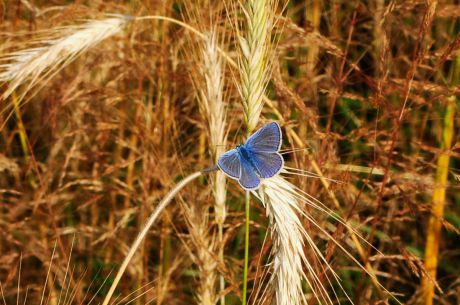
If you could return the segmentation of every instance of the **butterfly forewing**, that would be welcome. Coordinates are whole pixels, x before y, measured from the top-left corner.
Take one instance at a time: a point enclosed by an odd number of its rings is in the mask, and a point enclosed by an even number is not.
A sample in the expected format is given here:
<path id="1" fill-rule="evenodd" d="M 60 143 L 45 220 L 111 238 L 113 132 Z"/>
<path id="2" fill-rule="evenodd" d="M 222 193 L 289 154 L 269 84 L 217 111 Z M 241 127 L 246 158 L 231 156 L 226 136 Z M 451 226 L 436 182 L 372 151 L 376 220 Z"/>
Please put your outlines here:
<path id="1" fill-rule="evenodd" d="M 223 154 L 218 160 L 218 166 L 223 172 L 229 176 L 234 179 L 239 179 L 240 177 L 241 170 L 241 166 L 238 154 L 238 152 L 235 148 Z"/>
<path id="2" fill-rule="evenodd" d="M 255 152 L 277 152 L 280 148 L 282 140 L 281 131 L 280 127 L 277 122 L 273 122 L 266 125 L 260 129 L 249 138 L 244 145 L 248 150 Z"/>
<path id="3" fill-rule="evenodd" d="M 241 172 L 241 174 L 238 181 L 243 188 L 248 190 L 252 190 L 258 188 L 260 184 L 260 179 L 257 175 L 254 168 L 253 167 L 245 158 L 240 158 Z"/>
<path id="4" fill-rule="evenodd" d="M 282 157 L 279 153 L 251 152 L 252 161 L 259 173 L 261 178 L 270 178 L 274 176 L 280 172 L 284 164 L 284 161 Z"/>

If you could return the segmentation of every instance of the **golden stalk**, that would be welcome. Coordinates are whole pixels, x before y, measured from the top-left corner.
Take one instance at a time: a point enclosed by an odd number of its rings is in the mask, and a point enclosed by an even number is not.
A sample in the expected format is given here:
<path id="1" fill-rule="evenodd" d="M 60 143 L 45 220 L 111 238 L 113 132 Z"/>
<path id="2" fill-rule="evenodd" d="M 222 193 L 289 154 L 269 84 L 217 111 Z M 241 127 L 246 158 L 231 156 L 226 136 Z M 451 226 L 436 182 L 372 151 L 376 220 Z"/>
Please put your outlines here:
<path id="1" fill-rule="evenodd" d="M 214 162 L 217 162 L 218 157 L 225 152 L 226 136 L 226 105 L 224 99 L 224 65 L 221 54 L 218 49 L 218 34 L 216 26 L 212 26 L 211 32 L 207 33 L 203 43 L 199 44 L 198 49 L 195 55 L 198 64 L 198 68 L 194 73 L 193 82 L 198 95 L 198 99 L 200 110 L 207 122 L 207 132 L 209 139 L 208 144 Z M 198 252 L 197 257 L 206 258 L 214 251 L 218 252 L 220 263 L 224 265 L 224 250 L 223 229 L 226 216 L 226 196 L 227 190 L 225 174 L 218 170 L 213 177 L 213 193 L 215 201 L 214 208 L 215 220 L 218 227 L 217 243 L 211 241 L 214 237 L 208 234 L 201 234 L 202 244 L 206 244 L 206 247 L 197 247 Z M 198 297 L 200 304 L 209 304 L 212 300 L 217 299 L 214 284 L 216 277 L 217 266 L 213 260 L 209 258 L 207 259 L 195 259 L 200 269 L 206 270 L 200 277 L 200 287 Z M 219 276 L 219 289 L 221 294 L 220 303 L 225 305 L 225 296 L 223 292 L 225 288 L 225 283 L 223 275 Z M 205 134 L 201 134 L 200 139 L 200 158 L 205 155 L 206 146 L 205 145 Z M 194 228 L 190 222 L 190 232 Z M 197 240 L 198 236 L 193 239 Z"/>
<path id="2" fill-rule="evenodd" d="M 149 218 L 143 228 L 141 232 L 140 232 L 130 248 L 128 253 L 119 269 L 109 290 L 103 301 L 102 305 L 108 305 L 113 294 L 125 271 L 135 254 L 137 249 L 138 249 L 145 238 L 148 232 L 152 226 L 156 221 L 160 214 L 167 206 L 179 191 L 183 188 L 189 183 L 203 174 L 202 172 L 195 172 L 180 181 L 160 202 L 151 214 Z"/>
<path id="3" fill-rule="evenodd" d="M 23 122 L 18 98 L 15 92 L 13 90 L 12 94 L 12 98 L 14 107 L 14 110 L 17 121 L 19 136 L 21 147 L 23 151 L 26 163 L 27 161 L 28 163 L 30 157 L 29 153 L 28 140 L 26 131 Z"/>
<path id="4" fill-rule="evenodd" d="M 439 247 L 439 243 L 441 236 L 441 231 L 445 205 L 446 193 L 446 186 L 448 177 L 450 157 L 449 151 L 451 147 L 454 131 L 454 117 L 457 98 L 451 95 L 447 100 L 447 105 L 444 117 L 444 124 L 442 132 L 441 153 L 438 158 L 435 179 L 435 186 L 432 197 L 432 207 L 430 216 L 428 222 L 427 235 L 425 249 L 425 267 L 427 274 L 422 280 L 423 299 L 424 305 L 432 305 L 435 294 L 436 278 L 438 262 Z M 460 62 L 460 57 L 458 57 L 454 69 L 456 69 L 454 77 L 456 79 L 458 78 Z"/>
<path id="5" fill-rule="evenodd" d="M 243 30 L 236 33 L 240 43 L 239 62 L 239 67 L 240 81 L 238 88 L 242 101 L 245 121 L 247 129 L 249 135 L 257 126 L 262 111 L 266 86 L 269 79 L 270 71 L 268 60 L 270 50 L 271 34 L 271 28 L 273 19 L 271 11 L 273 3 L 269 0 L 248 0 L 241 7 L 245 17 L 245 26 Z M 247 299 L 248 269 L 249 259 L 249 241 L 250 219 L 250 193 L 246 190 L 245 205 L 245 231 L 242 298 L 242 304 L 246 305 Z"/>

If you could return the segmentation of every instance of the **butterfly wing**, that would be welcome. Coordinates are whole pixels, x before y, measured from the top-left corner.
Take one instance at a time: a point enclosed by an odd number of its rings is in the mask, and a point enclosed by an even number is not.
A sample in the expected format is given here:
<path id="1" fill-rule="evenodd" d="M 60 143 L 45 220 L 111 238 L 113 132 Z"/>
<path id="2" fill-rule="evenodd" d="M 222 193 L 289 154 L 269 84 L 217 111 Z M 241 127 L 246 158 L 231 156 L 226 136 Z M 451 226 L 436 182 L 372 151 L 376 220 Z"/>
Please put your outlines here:
<path id="1" fill-rule="evenodd" d="M 280 149 L 282 141 L 282 136 L 281 129 L 278 123 L 274 122 L 271 122 L 260 129 L 252 135 L 249 138 L 244 145 L 246 149 L 255 152 L 276 152 Z"/>
<path id="2" fill-rule="evenodd" d="M 227 175 L 231 178 L 238 180 L 240 178 L 241 172 L 241 166 L 240 159 L 238 155 L 238 151 L 236 149 L 232 149 L 220 156 L 217 163 L 218 167 Z"/>
<path id="3" fill-rule="evenodd" d="M 245 157 L 241 156 L 237 149 L 233 149 L 223 154 L 219 159 L 217 163 L 219 168 L 227 175 L 233 179 L 237 179 L 242 187 L 247 190 L 253 190 L 258 188 L 261 182 L 260 178 L 269 178 L 275 176 L 282 168 L 284 164 L 284 160 L 278 152 L 281 146 L 282 138 L 281 128 L 275 121 L 266 125 L 260 129 L 250 137 L 243 146 L 249 154 L 250 161 Z"/>
<path id="4" fill-rule="evenodd" d="M 280 172 L 284 165 L 284 160 L 282 156 L 277 152 L 272 153 L 262 152 L 249 152 L 252 160 L 259 173 L 261 178 L 270 178 L 276 175 Z"/>
<path id="5" fill-rule="evenodd" d="M 248 160 L 247 160 L 243 157 L 240 158 L 241 166 L 241 174 L 239 178 L 239 183 L 244 189 L 249 190 L 254 190 L 258 188 L 261 182 L 255 171 L 255 170 Z"/>

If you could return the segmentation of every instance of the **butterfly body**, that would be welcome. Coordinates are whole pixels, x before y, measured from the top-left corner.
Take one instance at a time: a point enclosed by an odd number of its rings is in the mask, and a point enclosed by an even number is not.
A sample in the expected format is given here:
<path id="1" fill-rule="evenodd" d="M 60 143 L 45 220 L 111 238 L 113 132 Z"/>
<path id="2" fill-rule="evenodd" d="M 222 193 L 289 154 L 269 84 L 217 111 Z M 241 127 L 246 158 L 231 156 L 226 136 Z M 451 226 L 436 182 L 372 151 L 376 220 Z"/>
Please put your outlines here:
<path id="1" fill-rule="evenodd" d="M 284 160 L 279 153 L 282 141 L 281 127 L 276 122 L 272 122 L 261 128 L 255 133 L 243 144 L 239 145 L 235 148 L 223 154 L 219 159 L 217 165 L 226 175 L 233 179 L 237 180 L 242 187 L 247 190 L 255 190 L 260 186 L 261 180 L 275 176 L 280 172 L 284 164 Z"/>
<path id="2" fill-rule="evenodd" d="M 252 168 L 259 176 L 261 175 L 258 169 L 255 164 L 254 159 L 252 156 L 253 153 L 244 146 L 246 145 L 238 145 L 236 149 L 237 149 L 239 156 L 240 160 L 243 159 L 244 159 L 244 161 L 250 164 Z"/>

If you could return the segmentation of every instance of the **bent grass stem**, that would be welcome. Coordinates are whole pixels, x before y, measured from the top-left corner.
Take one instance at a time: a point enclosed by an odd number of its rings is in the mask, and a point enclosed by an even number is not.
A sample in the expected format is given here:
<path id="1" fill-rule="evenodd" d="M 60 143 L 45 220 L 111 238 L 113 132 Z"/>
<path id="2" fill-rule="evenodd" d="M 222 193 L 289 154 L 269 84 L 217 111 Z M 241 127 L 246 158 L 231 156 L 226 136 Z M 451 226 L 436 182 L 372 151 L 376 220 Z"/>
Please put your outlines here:
<path id="1" fill-rule="evenodd" d="M 120 280 L 132 258 L 142 242 L 145 238 L 148 232 L 157 219 L 160 214 L 166 207 L 180 190 L 185 187 L 188 183 L 201 176 L 206 171 L 199 171 L 191 174 L 182 180 L 163 198 L 155 209 L 152 213 L 147 222 L 142 230 L 138 235 L 136 239 L 133 243 L 120 268 L 117 273 L 115 278 L 102 304 L 103 305 L 108 305 L 111 298 Z"/>

